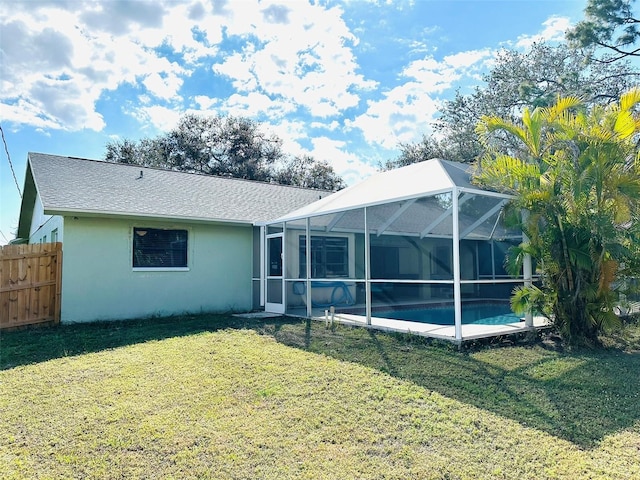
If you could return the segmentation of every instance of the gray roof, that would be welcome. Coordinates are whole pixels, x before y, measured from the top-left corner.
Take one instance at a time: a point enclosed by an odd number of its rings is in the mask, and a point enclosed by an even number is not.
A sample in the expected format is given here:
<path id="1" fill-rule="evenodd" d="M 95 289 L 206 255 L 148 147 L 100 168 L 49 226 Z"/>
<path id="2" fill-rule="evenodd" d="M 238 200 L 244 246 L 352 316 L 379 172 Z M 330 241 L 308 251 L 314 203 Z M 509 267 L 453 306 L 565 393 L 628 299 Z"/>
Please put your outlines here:
<path id="1" fill-rule="evenodd" d="M 37 153 L 29 153 L 25 191 L 31 185 L 39 193 L 46 214 L 61 214 L 139 216 L 201 221 L 250 224 L 269 221 L 326 196 L 332 192 L 245 180 L 187 173 L 100 161 Z M 23 225 L 24 210 L 21 214 L 19 233 L 29 225 Z M 22 210 L 29 206 L 24 200 Z"/>

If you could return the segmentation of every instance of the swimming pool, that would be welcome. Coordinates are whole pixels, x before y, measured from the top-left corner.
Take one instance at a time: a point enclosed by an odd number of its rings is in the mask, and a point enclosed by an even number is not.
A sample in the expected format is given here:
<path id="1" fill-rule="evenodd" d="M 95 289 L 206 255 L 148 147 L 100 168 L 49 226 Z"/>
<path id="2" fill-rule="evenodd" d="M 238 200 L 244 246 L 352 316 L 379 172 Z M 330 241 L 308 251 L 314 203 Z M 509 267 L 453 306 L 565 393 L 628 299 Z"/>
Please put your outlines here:
<path id="1" fill-rule="evenodd" d="M 477 304 L 464 304 L 462 307 L 462 324 L 501 325 L 512 323 L 520 322 L 522 318 L 512 312 L 508 304 L 500 303 L 479 303 Z M 441 325 L 454 325 L 454 308 L 452 304 L 445 306 L 433 306 L 414 309 L 387 311 L 380 311 L 372 312 L 372 316 L 380 318 L 385 318 L 403 320 Z"/>

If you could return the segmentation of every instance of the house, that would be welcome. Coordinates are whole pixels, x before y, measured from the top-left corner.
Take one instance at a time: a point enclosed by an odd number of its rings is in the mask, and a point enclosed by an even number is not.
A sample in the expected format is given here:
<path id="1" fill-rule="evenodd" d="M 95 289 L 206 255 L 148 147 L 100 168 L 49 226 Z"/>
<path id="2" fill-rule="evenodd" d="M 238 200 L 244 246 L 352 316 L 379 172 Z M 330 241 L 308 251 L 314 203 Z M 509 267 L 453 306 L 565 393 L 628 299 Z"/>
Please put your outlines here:
<path id="1" fill-rule="evenodd" d="M 249 311 L 260 305 L 260 229 L 254 223 L 269 221 L 326 196 L 329 192 L 236 179 L 201 175 L 38 153 L 29 153 L 17 237 L 30 243 L 63 242 L 61 319 L 63 323 L 129 318 L 197 312 Z"/>
<path id="2" fill-rule="evenodd" d="M 520 332 L 543 326 L 546 319 L 534 318 L 531 312 L 522 317 L 511 312 L 509 301 L 514 288 L 534 282 L 532 261 L 526 256 L 521 274 L 513 277 L 504 270 L 506 252 L 523 241 L 523 234 L 505 221 L 510 196 L 482 189 L 472 183 L 469 165 L 434 159 L 373 175 L 357 184 L 335 193 L 264 183 L 176 172 L 67 157 L 30 153 L 17 236 L 30 242 L 63 242 L 62 297 L 62 323 L 198 312 L 263 310 L 274 313 L 316 318 L 335 317 L 344 322 L 397 331 L 409 332 L 460 342 L 468 339 Z"/>

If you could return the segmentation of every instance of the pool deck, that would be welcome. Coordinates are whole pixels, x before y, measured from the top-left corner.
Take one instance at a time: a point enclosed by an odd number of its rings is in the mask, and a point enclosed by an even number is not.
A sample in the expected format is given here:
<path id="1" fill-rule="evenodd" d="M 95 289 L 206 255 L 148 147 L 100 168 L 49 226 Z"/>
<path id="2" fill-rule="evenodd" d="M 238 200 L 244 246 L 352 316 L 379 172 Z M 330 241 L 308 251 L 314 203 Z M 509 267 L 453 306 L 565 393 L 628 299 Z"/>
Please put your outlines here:
<path id="1" fill-rule="evenodd" d="M 500 325 L 489 325 L 467 324 L 462 325 L 462 340 L 455 339 L 455 327 L 401 320 L 373 317 L 371 319 L 371 324 L 366 324 L 366 317 L 360 315 L 340 313 L 334 313 L 333 322 L 349 325 L 360 326 L 377 330 L 406 333 L 444 340 L 456 343 L 460 343 L 470 340 L 516 334 L 550 328 L 551 324 L 546 317 L 534 317 L 533 326 L 527 327 L 524 321 Z M 326 316 L 313 316 L 314 320 L 330 323 L 332 319 L 330 314 Z"/>

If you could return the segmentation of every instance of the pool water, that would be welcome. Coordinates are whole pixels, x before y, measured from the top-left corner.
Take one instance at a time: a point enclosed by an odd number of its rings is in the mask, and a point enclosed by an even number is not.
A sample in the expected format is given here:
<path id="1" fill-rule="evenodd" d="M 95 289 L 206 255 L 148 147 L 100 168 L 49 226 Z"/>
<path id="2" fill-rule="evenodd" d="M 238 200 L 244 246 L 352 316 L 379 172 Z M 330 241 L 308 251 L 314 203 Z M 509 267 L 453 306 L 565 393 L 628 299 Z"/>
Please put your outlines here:
<path id="1" fill-rule="evenodd" d="M 519 322 L 522 318 L 512 312 L 508 304 L 497 304 L 468 304 L 462 306 L 462 324 L 502 325 L 506 324 Z M 373 312 L 372 315 L 379 318 L 385 318 L 403 320 L 441 325 L 454 325 L 454 307 L 452 306 L 436 306 L 419 309 L 390 311 L 384 312 Z"/>

